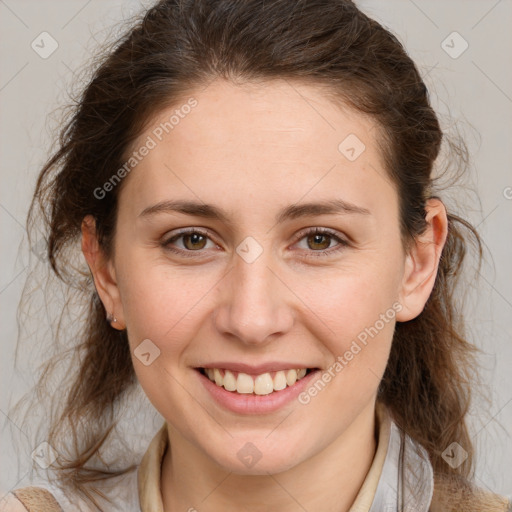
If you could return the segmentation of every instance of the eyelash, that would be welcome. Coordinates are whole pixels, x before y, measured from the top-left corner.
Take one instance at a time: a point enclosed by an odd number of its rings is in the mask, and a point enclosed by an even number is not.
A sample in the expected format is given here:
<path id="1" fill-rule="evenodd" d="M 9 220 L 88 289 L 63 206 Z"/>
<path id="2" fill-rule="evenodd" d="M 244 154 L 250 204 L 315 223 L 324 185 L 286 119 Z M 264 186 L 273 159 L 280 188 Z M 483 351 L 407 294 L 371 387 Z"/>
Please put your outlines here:
<path id="1" fill-rule="evenodd" d="M 294 244 L 300 241 L 304 238 L 311 235 L 326 235 L 338 242 L 338 245 L 333 249 L 331 248 L 323 250 L 313 251 L 315 250 L 308 251 L 310 254 L 305 255 L 306 258 L 315 258 L 329 256 L 342 250 L 349 246 L 349 242 L 346 240 L 340 237 L 333 231 L 326 228 L 310 228 L 299 233 L 295 238 Z M 186 235 L 197 234 L 209 238 L 209 233 L 199 228 L 189 229 L 188 228 L 180 231 L 165 241 L 161 244 L 164 249 L 184 257 L 197 257 L 192 253 L 201 252 L 201 250 L 195 251 L 177 249 L 170 244 Z"/>

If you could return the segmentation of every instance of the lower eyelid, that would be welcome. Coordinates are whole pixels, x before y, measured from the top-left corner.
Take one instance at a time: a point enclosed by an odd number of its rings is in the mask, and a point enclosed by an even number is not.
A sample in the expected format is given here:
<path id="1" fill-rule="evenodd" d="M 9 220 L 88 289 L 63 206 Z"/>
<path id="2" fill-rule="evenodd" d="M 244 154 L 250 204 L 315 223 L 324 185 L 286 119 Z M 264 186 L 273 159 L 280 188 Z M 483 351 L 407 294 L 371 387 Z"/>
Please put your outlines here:
<path id="1" fill-rule="evenodd" d="M 310 250 L 306 249 L 302 250 L 304 253 L 303 258 L 309 258 L 328 257 L 336 254 L 348 248 L 349 244 L 343 240 L 339 240 L 337 245 L 326 249 L 318 250 Z"/>

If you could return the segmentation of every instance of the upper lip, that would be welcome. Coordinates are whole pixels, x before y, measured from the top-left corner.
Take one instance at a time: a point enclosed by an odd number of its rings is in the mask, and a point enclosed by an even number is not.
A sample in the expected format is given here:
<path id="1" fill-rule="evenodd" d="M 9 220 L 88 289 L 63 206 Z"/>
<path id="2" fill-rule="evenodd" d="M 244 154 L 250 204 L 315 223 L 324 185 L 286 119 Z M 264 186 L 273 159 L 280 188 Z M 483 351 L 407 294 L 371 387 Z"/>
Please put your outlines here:
<path id="1" fill-rule="evenodd" d="M 269 372 L 273 372 L 283 370 L 309 368 L 316 368 L 310 365 L 298 362 L 269 362 L 256 365 L 251 365 L 238 362 L 216 362 L 214 363 L 209 363 L 202 366 L 199 368 L 212 368 L 223 369 L 232 371 L 245 373 L 251 375 L 258 375 Z"/>

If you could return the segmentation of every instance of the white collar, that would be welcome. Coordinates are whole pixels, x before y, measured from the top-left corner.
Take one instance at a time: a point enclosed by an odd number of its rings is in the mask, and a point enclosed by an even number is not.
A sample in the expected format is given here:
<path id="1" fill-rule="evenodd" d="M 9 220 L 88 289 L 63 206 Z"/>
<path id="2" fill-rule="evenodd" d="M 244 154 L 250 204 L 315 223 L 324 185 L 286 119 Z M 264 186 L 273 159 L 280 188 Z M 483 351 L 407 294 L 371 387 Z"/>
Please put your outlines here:
<path id="1" fill-rule="evenodd" d="M 426 450 L 405 433 L 401 433 L 394 421 L 391 420 L 389 441 L 386 456 L 374 498 L 369 512 L 395 512 L 399 510 L 405 512 L 428 512 L 432 499 L 434 486 L 433 469 Z"/>

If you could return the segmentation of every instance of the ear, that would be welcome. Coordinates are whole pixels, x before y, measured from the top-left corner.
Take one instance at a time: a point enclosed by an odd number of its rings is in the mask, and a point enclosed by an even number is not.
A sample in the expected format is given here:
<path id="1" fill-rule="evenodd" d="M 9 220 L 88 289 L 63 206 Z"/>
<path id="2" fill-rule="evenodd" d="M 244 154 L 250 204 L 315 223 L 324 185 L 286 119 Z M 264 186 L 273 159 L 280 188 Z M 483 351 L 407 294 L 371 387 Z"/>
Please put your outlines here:
<path id="1" fill-rule="evenodd" d="M 113 328 L 120 330 L 124 329 L 125 325 L 122 305 L 116 279 L 114 266 L 111 260 L 107 258 L 99 244 L 97 236 L 95 220 L 90 214 L 83 219 L 81 227 L 82 237 L 81 248 L 92 274 L 97 292 L 109 316 L 107 318 Z"/>
<path id="2" fill-rule="evenodd" d="M 427 226 L 424 232 L 414 239 L 406 257 L 404 274 L 402 281 L 399 300 L 402 305 L 402 309 L 396 316 L 397 321 L 403 322 L 416 318 L 422 311 L 433 289 L 437 275 L 441 255 L 448 233 L 448 220 L 445 206 L 438 198 L 432 198 L 427 201 L 426 208 L 426 218 Z"/>

